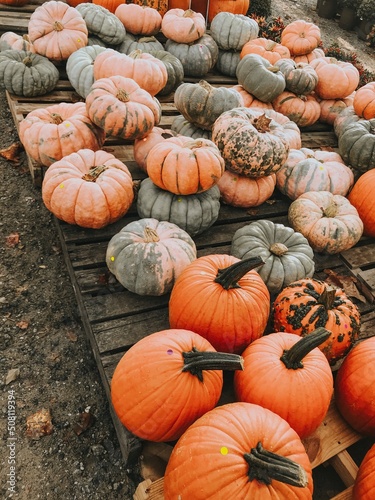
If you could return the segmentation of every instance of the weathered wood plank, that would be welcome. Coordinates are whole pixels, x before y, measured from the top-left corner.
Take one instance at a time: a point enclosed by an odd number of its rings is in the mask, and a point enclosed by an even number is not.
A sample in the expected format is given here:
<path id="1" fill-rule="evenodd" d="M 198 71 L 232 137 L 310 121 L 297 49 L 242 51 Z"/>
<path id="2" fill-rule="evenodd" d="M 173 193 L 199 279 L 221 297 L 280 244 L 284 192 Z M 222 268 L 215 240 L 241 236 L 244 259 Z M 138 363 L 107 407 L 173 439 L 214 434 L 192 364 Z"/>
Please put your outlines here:
<path id="1" fill-rule="evenodd" d="M 362 268 L 365 266 L 369 267 L 375 265 L 375 241 L 370 242 L 364 246 L 355 246 L 348 250 L 342 252 L 341 255 L 346 264 L 351 268 Z"/>

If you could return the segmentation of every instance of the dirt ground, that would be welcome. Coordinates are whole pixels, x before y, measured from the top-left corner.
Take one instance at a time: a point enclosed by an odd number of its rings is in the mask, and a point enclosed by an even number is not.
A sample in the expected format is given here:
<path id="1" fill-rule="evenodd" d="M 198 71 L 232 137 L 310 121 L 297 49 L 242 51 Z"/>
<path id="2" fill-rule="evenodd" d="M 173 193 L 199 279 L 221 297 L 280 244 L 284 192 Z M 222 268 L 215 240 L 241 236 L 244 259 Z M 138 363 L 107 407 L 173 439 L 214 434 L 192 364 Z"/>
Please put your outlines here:
<path id="1" fill-rule="evenodd" d="M 24 500 L 49 499 L 119 499 L 131 500 L 136 479 L 123 462 L 112 422 L 106 397 L 92 353 L 81 323 L 74 293 L 63 258 L 53 218 L 43 205 L 40 189 L 33 186 L 24 153 L 20 153 L 19 162 L 8 161 L 0 156 L 0 191 L 1 209 L 0 232 L 0 309 L 1 313 L 0 356 L 1 411 L 0 428 L 2 443 L 0 448 L 1 468 L 0 497 Z M 314 10 L 314 2 L 273 0 L 273 15 L 280 15 L 286 23 L 298 18 L 315 22 L 322 30 L 324 47 L 336 42 L 345 47 L 356 52 L 359 60 L 369 69 L 375 71 L 374 51 L 358 38 L 355 32 L 344 32 L 338 26 L 337 20 L 320 19 Z M 19 140 L 2 90 L 0 96 L 0 150 Z M 50 410 L 52 427 L 45 427 L 45 435 L 36 440 L 27 435 L 27 419 L 43 409 Z"/>

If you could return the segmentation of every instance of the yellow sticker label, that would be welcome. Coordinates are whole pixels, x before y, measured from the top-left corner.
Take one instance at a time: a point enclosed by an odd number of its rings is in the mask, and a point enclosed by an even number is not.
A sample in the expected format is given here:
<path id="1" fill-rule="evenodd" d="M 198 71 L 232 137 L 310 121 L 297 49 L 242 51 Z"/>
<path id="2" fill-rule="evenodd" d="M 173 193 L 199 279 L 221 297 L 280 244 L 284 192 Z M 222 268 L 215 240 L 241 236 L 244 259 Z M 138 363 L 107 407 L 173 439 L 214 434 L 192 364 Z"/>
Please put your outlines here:
<path id="1" fill-rule="evenodd" d="M 64 184 L 62 182 L 59 187 L 62 188 L 64 188 Z"/>
<path id="2" fill-rule="evenodd" d="M 220 453 L 223 455 L 227 455 L 228 453 L 228 448 L 224 446 L 222 448 L 221 446 Z"/>
<path id="3" fill-rule="evenodd" d="M 116 259 L 115 258 L 114 256 L 111 256 L 110 259 L 112 262 Z"/>

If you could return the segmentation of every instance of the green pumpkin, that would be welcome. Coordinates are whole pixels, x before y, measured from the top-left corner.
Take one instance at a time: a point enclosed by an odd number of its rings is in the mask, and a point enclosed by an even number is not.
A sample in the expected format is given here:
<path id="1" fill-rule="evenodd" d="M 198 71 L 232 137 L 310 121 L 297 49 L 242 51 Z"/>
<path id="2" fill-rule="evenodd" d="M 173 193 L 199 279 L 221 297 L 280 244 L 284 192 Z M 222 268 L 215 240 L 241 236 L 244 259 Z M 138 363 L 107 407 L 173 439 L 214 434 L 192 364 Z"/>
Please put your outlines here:
<path id="1" fill-rule="evenodd" d="M 185 117 L 181 115 L 177 115 L 174 119 L 171 126 L 171 130 L 177 134 L 186 136 L 195 139 L 202 138 L 211 140 L 211 131 L 200 128 L 185 119 Z"/>
<path id="2" fill-rule="evenodd" d="M 375 127 L 375 118 L 369 120 L 361 119 L 356 122 L 350 122 L 346 125 L 343 125 L 338 137 L 338 147 L 339 153 L 346 164 L 350 166 L 358 172 L 363 173 L 375 167 L 375 137 L 374 133 Z"/>
<path id="3" fill-rule="evenodd" d="M 164 50 L 163 45 L 153 36 L 137 36 L 130 33 L 126 33 L 125 39 L 121 44 L 117 46 L 117 50 L 122 53 L 129 55 L 132 51 L 137 50 L 141 50 L 142 52 L 151 53 L 160 50 Z"/>
<path id="4" fill-rule="evenodd" d="M 236 257 L 242 259 L 258 256 L 264 260 L 265 264 L 260 267 L 258 272 L 267 286 L 271 294 L 277 294 L 285 287 L 294 281 L 313 276 L 315 270 L 314 253 L 307 240 L 301 233 L 295 232 L 292 228 L 267 220 L 259 220 L 244 226 L 236 231 L 233 237 L 230 254 Z"/>
<path id="5" fill-rule="evenodd" d="M 215 67 L 221 74 L 235 78 L 236 76 L 237 67 L 240 61 L 240 52 L 236 51 L 227 51 L 219 49 L 218 59 Z"/>
<path id="6" fill-rule="evenodd" d="M 244 15 L 227 12 L 219 12 L 213 19 L 210 25 L 210 33 L 216 42 L 220 49 L 227 51 L 231 50 L 236 51 L 240 51 L 245 43 L 258 37 L 259 33 L 259 26 L 257 22 L 249 17 Z"/>
<path id="7" fill-rule="evenodd" d="M 220 208 L 220 190 L 216 184 L 208 190 L 197 194 L 182 196 L 184 195 L 176 195 L 168 191 L 163 190 L 158 187 L 148 178 L 142 181 L 137 198 L 137 210 L 138 214 L 141 218 L 145 218 L 149 217 L 164 221 L 168 221 L 175 224 L 186 231 L 191 237 L 200 234 L 214 224 L 218 217 Z"/>
<path id="8" fill-rule="evenodd" d="M 282 58 L 275 62 L 275 64 L 280 70 L 284 76 L 286 83 L 286 90 L 287 90 L 298 95 L 308 95 L 314 90 L 318 82 L 318 76 L 314 68 L 307 63 L 302 62 L 298 63 L 291 59 L 286 58 Z"/>
<path id="9" fill-rule="evenodd" d="M 91 88 L 91 86 L 94 82 L 94 75 L 93 66 L 96 56 L 105 50 L 105 47 L 97 45 L 92 45 L 81 48 L 71 54 L 68 59 L 66 65 L 66 70 L 68 78 L 73 88 L 81 97 L 86 98 Z"/>
<path id="10" fill-rule="evenodd" d="M 124 41 L 126 34 L 126 29 L 118 17 L 102 6 L 91 3 L 81 3 L 74 8 L 81 14 L 86 23 L 89 34 L 99 37 L 104 43 L 112 45 L 118 45 Z"/>
<path id="11" fill-rule="evenodd" d="M 166 68 L 168 77 L 167 82 L 163 89 L 157 95 L 167 95 L 174 91 L 182 82 L 184 78 L 184 69 L 182 64 L 180 60 L 172 54 L 167 51 L 163 50 L 151 51 L 151 54 L 156 58 L 163 62 Z"/>

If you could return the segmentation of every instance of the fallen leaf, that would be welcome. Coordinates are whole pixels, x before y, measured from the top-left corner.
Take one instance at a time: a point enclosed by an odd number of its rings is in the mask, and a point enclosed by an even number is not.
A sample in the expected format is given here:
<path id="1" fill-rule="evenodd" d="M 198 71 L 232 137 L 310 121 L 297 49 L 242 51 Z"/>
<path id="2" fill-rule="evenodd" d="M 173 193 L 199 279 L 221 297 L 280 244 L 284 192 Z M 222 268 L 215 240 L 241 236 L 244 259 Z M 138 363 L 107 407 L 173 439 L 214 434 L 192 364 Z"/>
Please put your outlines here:
<path id="1" fill-rule="evenodd" d="M 364 303 L 366 303 L 366 298 L 362 295 L 357 286 L 358 281 L 355 277 L 351 276 L 346 276 L 338 274 L 332 270 L 328 269 L 323 270 L 327 275 L 325 281 L 327 284 L 331 284 L 340 288 L 344 290 L 345 294 L 350 298 L 355 298 Z"/>
<path id="2" fill-rule="evenodd" d="M 20 373 L 20 369 L 18 368 L 14 369 L 10 369 L 7 374 L 5 380 L 5 385 L 7 385 L 14 381 L 19 377 Z"/>
<path id="3" fill-rule="evenodd" d="M 43 408 L 27 418 L 26 423 L 26 436 L 32 439 L 37 440 L 41 437 L 48 435 L 50 435 L 53 431 L 52 419 L 51 415 L 50 410 Z"/>
<path id="4" fill-rule="evenodd" d="M 72 331 L 68 331 L 66 335 L 68 339 L 72 342 L 76 342 L 78 339 L 77 335 Z"/>
<path id="5" fill-rule="evenodd" d="M 95 420 L 95 418 L 93 414 L 89 411 L 83 411 L 85 412 L 81 412 L 78 416 L 78 421 L 74 423 L 73 428 L 74 431 L 78 436 L 88 429 L 94 424 Z"/>
<path id="6" fill-rule="evenodd" d="M 26 321 L 19 321 L 16 325 L 17 327 L 23 330 L 25 330 L 29 327 L 29 323 Z"/>
<path id="7" fill-rule="evenodd" d="M 19 154 L 22 149 L 23 148 L 21 143 L 19 142 L 14 142 L 14 143 L 9 146 L 9 147 L 1 149 L 0 151 L 0 155 L 8 161 L 19 162 Z"/>
<path id="8" fill-rule="evenodd" d="M 266 203 L 270 205 L 272 205 L 276 203 L 276 200 L 268 199 L 270 200 L 266 200 Z"/>
<path id="9" fill-rule="evenodd" d="M 6 246 L 10 247 L 14 247 L 17 246 L 20 240 L 19 235 L 18 233 L 12 233 L 6 237 Z"/>

